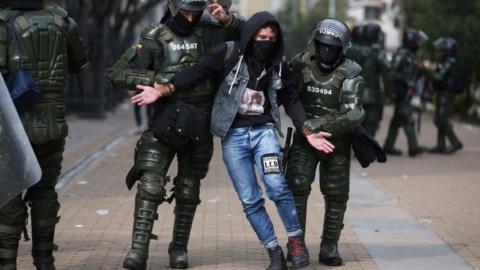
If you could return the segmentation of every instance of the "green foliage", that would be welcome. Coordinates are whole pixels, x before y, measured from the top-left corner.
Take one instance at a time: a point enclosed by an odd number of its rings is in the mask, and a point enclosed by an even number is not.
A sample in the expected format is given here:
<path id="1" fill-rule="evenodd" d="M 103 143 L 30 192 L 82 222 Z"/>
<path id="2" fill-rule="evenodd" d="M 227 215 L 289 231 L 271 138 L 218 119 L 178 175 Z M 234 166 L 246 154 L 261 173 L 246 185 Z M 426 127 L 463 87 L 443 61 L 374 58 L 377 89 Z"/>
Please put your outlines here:
<path id="1" fill-rule="evenodd" d="M 309 9 L 305 13 L 301 12 L 297 12 L 300 8 L 300 6 L 303 1 L 299 0 L 287 0 L 283 9 L 278 12 L 277 17 L 278 17 L 285 35 L 286 41 L 286 54 L 289 58 L 306 49 L 309 38 L 310 31 L 315 25 L 317 23 L 323 19 L 328 17 L 328 0 L 318 0 L 313 8 Z M 345 20 L 346 16 L 347 0 L 336 0 L 336 10 L 337 18 Z"/>

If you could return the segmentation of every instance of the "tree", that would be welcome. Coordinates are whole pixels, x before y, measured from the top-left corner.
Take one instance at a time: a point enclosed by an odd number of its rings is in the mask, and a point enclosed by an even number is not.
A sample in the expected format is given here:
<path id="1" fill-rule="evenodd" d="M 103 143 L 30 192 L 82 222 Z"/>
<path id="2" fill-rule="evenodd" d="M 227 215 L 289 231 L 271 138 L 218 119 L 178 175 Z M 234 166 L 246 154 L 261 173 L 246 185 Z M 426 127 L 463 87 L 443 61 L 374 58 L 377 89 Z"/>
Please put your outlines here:
<path id="1" fill-rule="evenodd" d="M 70 108 L 84 115 L 96 117 L 104 115 L 106 111 L 113 108 L 126 94 L 122 92 L 115 92 L 108 89 L 104 75 L 105 71 L 135 39 L 140 34 L 135 31 L 142 21 L 151 21 L 154 16 L 154 10 L 165 0 L 126 0 L 112 1 L 78 0 L 66 0 L 66 6 L 70 16 L 77 21 L 81 35 L 91 54 L 91 62 L 89 68 L 79 75 L 79 80 L 84 91 L 79 91 L 77 83 L 73 79 L 66 100 Z"/>
<path id="2" fill-rule="evenodd" d="M 328 17 L 328 8 L 329 0 L 317 0 L 313 7 L 313 8 L 304 7 L 305 11 L 301 12 L 300 4 L 305 4 L 305 1 L 293 0 L 287 0 L 283 9 L 278 12 L 278 17 L 285 35 L 286 41 L 286 56 L 291 57 L 306 49 L 308 40 L 309 40 L 310 30 L 321 20 Z M 336 2 L 337 18 L 344 20 L 346 17 L 347 0 L 337 0 Z"/>

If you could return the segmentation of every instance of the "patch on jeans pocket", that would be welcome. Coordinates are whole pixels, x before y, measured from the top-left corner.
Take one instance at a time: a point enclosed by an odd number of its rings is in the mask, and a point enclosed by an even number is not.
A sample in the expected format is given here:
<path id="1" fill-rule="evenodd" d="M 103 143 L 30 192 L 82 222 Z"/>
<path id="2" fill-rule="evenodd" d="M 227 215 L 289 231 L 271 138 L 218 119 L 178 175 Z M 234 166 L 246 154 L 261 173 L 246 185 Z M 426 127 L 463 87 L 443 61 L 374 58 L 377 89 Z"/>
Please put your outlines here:
<path id="1" fill-rule="evenodd" d="M 268 154 L 261 156 L 262 165 L 263 169 L 263 172 L 265 175 L 270 174 L 279 174 L 281 173 L 280 166 L 279 158 L 277 154 Z"/>

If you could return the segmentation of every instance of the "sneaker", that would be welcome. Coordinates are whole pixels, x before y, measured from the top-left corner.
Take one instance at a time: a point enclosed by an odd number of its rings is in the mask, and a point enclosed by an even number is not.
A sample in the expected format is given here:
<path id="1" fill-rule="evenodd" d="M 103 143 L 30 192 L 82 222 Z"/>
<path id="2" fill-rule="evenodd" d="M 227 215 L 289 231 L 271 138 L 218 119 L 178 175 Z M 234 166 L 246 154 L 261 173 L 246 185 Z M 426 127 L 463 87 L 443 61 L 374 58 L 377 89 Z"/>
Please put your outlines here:
<path id="1" fill-rule="evenodd" d="M 303 267 L 309 265 L 309 253 L 306 246 L 303 236 L 294 236 L 292 237 L 288 237 L 288 241 L 290 249 L 290 253 L 291 257 L 290 257 L 292 265 L 294 268 L 298 268 Z"/>

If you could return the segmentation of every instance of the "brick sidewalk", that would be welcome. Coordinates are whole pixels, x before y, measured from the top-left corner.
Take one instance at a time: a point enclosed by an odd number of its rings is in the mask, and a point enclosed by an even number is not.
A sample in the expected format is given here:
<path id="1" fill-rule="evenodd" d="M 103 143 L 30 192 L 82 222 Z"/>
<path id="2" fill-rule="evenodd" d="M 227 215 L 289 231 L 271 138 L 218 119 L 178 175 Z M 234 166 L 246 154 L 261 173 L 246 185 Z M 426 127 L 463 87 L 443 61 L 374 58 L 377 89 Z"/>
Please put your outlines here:
<path id="1" fill-rule="evenodd" d="M 61 250 L 56 253 L 58 269 L 121 269 L 121 264 L 130 244 L 132 221 L 134 192 L 128 192 L 124 184 L 124 177 L 132 163 L 131 157 L 137 137 L 131 137 L 112 151 L 104 155 L 69 183 L 60 193 L 60 200 L 62 204 L 61 213 L 62 218 L 57 231 L 57 242 Z M 228 179 L 217 147 L 209 176 L 202 186 L 202 203 L 199 207 L 193 228 L 189 249 L 191 269 L 265 269 L 268 263 L 268 258 L 243 214 L 241 206 Z M 173 224 L 173 206 L 164 203 L 159 210 L 160 217 L 153 231 L 159 235 L 159 241 L 152 241 L 149 264 L 152 269 L 168 269 L 168 256 L 167 251 Z M 340 247 L 347 265 L 335 269 L 376 269 L 375 265 L 358 239 L 347 226 L 342 237 Z M 307 230 L 309 235 L 309 246 L 312 254 L 312 266 L 305 269 L 328 269 L 317 264 L 318 242 L 322 227 L 323 202 L 317 186 L 313 191 L 310 201 L 310 212 Z M 30 243 L 22 244 L 19 261 L 19 269 L 32 269 L 28 248 Z M 276 225 L 280 224 L 280 220 L 272 204 L 268 203 L 268 210 Z M 281 243 L 286 243 L 286 237 L 284 232 L 278 225 L 276 229 L 279 235 Z M 312 209 L 318 209 L 318 213 L 314 213 Z"/>
<path id="2" fill-rule="evenodd" d="M 475 269 L 480 269 L 480 207 L 480 187 L 479 183 L 480 161 L 480 128 L 461 123 L 455 122 L 453 127 L 464 145 L 464 149 L 453 155 L 439 155 L 425 154 L 413 159 L 409 158 L 405 155 L 400 157 L 389 157 L 388 169 L 382 166 L 373 166 L 367 170 L 360 170 L 369 173 L 365 176 L 370 182 L 393 198 L 396 203 L 403 208 L 429 228 L 441 238 L 459 255 Z M 431 115 L 425 115 L 423 121 L 422 132 L 419 138 L 420 144 L 432 147 L 436 142 L 436 132 Z M 391 109 L 388 109 L 379 134 L 379 141 L 383 144 L 391 115 Z M 404 134 L 400 131 L 398 147 L 406 154 L 406 143 Z"/>
<path id="3" fill-rule="evenodd" d="M 475 206 L 480 204 L 478 179 L 480 147 L 478 136 L 479 129 L 461 124 L 455 126 L 468 149 L 453 156 L 424 155 L 414 159 L 403 157 L 390 158 L 388 164 L 381 166 L 377 164 L 366 170 L 362 170 L 354 163 L 353 169 L 393 199 L 396 204 L 406 210 L 448 243 L 451 248 L 476 269 L 480 269 L 480 247 L 478 231 L 480 220 L 480 211 Z M 99 158 L 60 191 L 61 213 L 62 218 L 57 231 L 57 243 L 61 250 L 56 253 L 58 269 L 122 269 L 121 264 L 130 244 L 132 223 L 134 192 L 129 192 L 124 186 L 124 176 L 132 164 L 133 150 L 137 137 L 133 136 Z M 202 203 L 198 209 L 189 247 L 190 265 L 192 269 L 265 269 L 268 263 L 268 257 L 256 238 L 242 211 L 240 203 L 227 176 L 219 151 L 219 141 L 215 141 L 216 149 L 210 172 L 202 186 Z M 341 240 L 340 250 L 346 262 L 345 266 L 332 268 L 317 264 L 319 236 L 321 234 L 324 204 L 316 182 L 309 201 L 309 212 L 307 228 L 307 241 L 311 254 L 311 265 L 308 269 L 378 269 L 374 261 L 350 226 L 346 224 Z M 173 224 L 173 206 L 164 203 L 159 210 L 160 217 L 153 231 L 160 236 L 158 241 L 152 241 L 149 263 L 149 269 L 168 269 L 168 256 L 167 251 Z M 29 252 L 30 243 L 22 243 L 19 261 L 19 269 L 33 269 Z M 276 227 L 281 243 L 286 243 L 285 233 L 279 226 L 280 220 L 273 205 L 267 199 L 267 207 Z M 432 146 L 434 139 L 434 129 L 429 120 L 425 118 L 421 142 Z M 390 115 L 390 110 L 387 111 L 380 136 L 382 143 Z M 402 133 L 399 137 L 401 146 L 406 144 Z M 349 208 L 346 216 L 353 214 L 354 208 Z M 170 172 L 176 172 L 175 166 Z"/>

